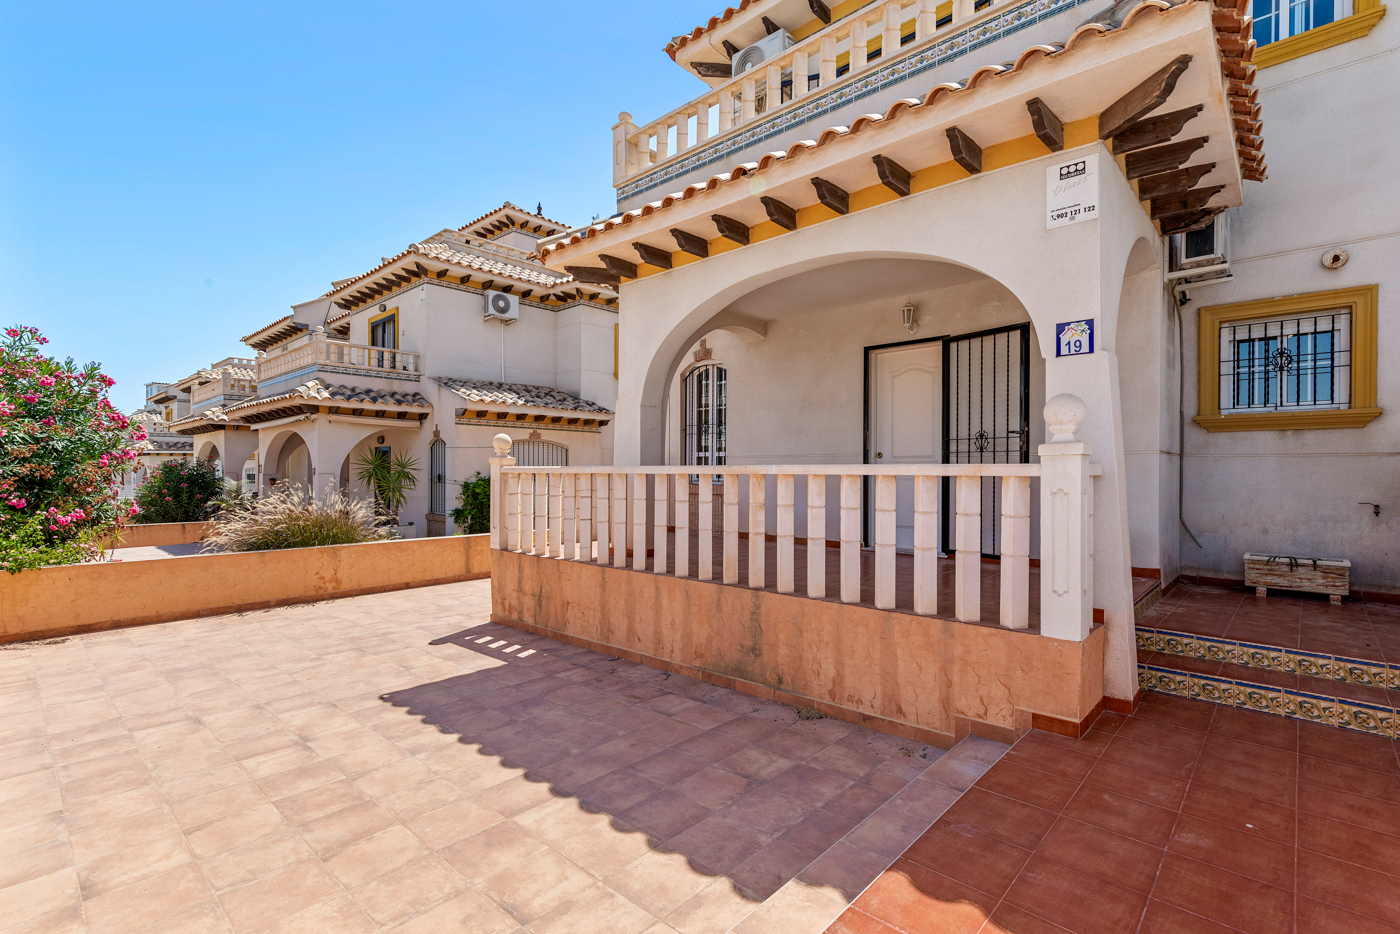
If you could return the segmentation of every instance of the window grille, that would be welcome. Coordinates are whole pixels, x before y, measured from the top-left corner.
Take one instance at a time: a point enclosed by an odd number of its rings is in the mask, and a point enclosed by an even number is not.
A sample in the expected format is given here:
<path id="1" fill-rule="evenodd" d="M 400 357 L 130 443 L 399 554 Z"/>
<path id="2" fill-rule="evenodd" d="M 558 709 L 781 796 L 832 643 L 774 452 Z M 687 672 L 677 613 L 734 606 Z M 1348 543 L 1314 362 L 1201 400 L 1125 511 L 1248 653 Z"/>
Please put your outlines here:
<path id="1" fill-rule="evenodd" d="M 726 464 L 727 446 L 726 430 L 727 414 L 727 372 L 722 366 L 711 364 L 693 368 L 685 379 L 685 444 L 686 464 L 693 465 L 720 466 Z"/>
<path id="2" fill-rule="evenodd" d="M 549 441 L 534 439 L 513 441 L 511 453 L 517 467 L 568 467 L 568 449 L 564 445 Z"/>
<path id="3" fill-rule="evenodd" d="M 435 515 L 445 515 L 447 511 L 446 442 L 440 438 L 433 441 L 430 447 L 430 473 L 431 477 L 430 496 L 430 508 L 429 512 Z"/>
<path id="4" fill-rule="evenodd" d="M 1275 411 L 1347 408 L 1350 402 L 1351 358 L 1349 312 L 1329 311 L 1297 317 L 1255 320 L 1224 324 L 1220 328 L 1221 354 L 1221 412 Z"/>

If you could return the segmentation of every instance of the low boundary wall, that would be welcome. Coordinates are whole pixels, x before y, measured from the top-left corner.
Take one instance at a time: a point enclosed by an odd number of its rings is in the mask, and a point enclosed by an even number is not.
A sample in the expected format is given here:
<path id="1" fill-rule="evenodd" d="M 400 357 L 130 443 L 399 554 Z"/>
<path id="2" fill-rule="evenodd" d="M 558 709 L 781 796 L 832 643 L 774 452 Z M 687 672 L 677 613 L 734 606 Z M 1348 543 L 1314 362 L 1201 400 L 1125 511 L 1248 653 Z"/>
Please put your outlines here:
<path id="1" fill-rule="evenodd" d="M 185 523 L 141 523 L 126 525 L 121 530 L 117 547 L 123 548 L 138 547 L 156 547 L 196 543 L 202 540 L 209 527 L 208 522 L 189 522 Z"/>
<path id="2" fill-rule="evenodd" d="M 155 560 L 73 565 L 26 570 L 14 575 L 0 573 L 0 642 L 10 642 L 258 609 L 341 597 L 483 578 L 490 575 L 489 536 L 485 534 L 256 552 L 186 556 Z"/>
<path id="3" fill-rule="evenodd" d="M 1079 737 L 1103 708 L 1103 626 L 1095 627 L 1082 643 L 1035 634 L 694 580 L 496 550 L 491 552 L 493 621 L 783 703 L 810 707 L 833 717 L 946 748 L 970 733 L 1007 741 L 1033 728 Z"/>

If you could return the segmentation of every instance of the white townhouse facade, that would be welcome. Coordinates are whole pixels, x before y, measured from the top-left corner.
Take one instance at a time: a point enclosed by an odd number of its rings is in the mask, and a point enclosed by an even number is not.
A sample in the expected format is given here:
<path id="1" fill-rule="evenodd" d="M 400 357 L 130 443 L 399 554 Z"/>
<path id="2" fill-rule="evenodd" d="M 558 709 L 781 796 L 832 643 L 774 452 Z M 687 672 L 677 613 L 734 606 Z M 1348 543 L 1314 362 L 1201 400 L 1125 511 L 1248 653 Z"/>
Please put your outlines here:
<path id="1" fill-rule="evenodd" d="M 461 481 L 486 471 L 492 436 L 505 429 L 519 443 L 519 457 L 544 463 L 597 464 L 611 460 L 611 417 L 616 395 L 616 291 L 580 283 L 541 266 L 534 255 L 537 239 L 566 231 L 566 226 L 508 203 L 461 228 L 441 230 L 356 276 L 334 282 L 329 293 L 292 307 L 291 313 L 242 338 L 255 353 L 256 394 L 210 406 L 193 405 L 174 430 L 193 439 L 197 455 L 222 458 L 225 474 L 263 492 L 278 483 L 295 483 L 320 492 L 329 486 L 367 494 L 356 475 L 356 459 L 376 449 L 417 460 L 419 483 L 399 517 L 417 535 L 450 534 Z M 493 295 L 501 313 L 486 314 Z"/>

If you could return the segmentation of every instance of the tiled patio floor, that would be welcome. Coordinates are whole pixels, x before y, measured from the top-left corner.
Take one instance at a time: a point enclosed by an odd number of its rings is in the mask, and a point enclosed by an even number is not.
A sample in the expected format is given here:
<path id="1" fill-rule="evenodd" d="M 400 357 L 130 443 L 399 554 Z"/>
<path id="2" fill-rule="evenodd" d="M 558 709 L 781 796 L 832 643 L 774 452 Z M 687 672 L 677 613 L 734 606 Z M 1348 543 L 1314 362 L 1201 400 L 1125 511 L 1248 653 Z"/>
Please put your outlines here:
<path id="1" fill-rule="evenodd" d="M 1190 700 L 1149 694 L 1133 717 L 1105 713 L 1083 741 L 1034 732 L 1026 735 L 842 915 L 830 934 L 1065 934 L 1395 934 L 1400 931 L 1400 760 L 1393 740 Z"/>
<path id="2" fill-rule="evenodd" d="M 798 932 L 802 905 L 817 905 L 820 930 L 1006 749 L 976 739 L 948 753 L 829 719 L 801 720 L 793 709 L 488 623 L 488 580 L 4 647 L 0 663 L 0 932 L 312 931 L 345 934 L 393 929 L 403 932 L 685 934 L 726 932 L 775 892 L 791 894 L 782 928 Z"/>

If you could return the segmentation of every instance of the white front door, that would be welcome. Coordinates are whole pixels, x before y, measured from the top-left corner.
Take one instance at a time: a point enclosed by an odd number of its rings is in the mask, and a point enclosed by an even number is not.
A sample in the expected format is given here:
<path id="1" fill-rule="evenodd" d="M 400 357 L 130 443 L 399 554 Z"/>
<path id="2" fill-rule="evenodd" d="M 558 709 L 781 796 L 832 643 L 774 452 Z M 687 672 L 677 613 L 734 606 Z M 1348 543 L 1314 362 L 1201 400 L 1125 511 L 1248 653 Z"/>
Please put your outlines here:
<path id="1" fill-rule="evenodd" d="M 935 464 L 941 462 L 942 450 L 942 344 L 936 340 L 912 345 L 872 351 L 870 406 L 870 462 L 874 464 Z M 897 503 L 896 547 L 903 550 L 913 550 L 913 478 L 899 478 L 896 483 Z M 867 511 L 873 522 L 873 509 Z"/>

